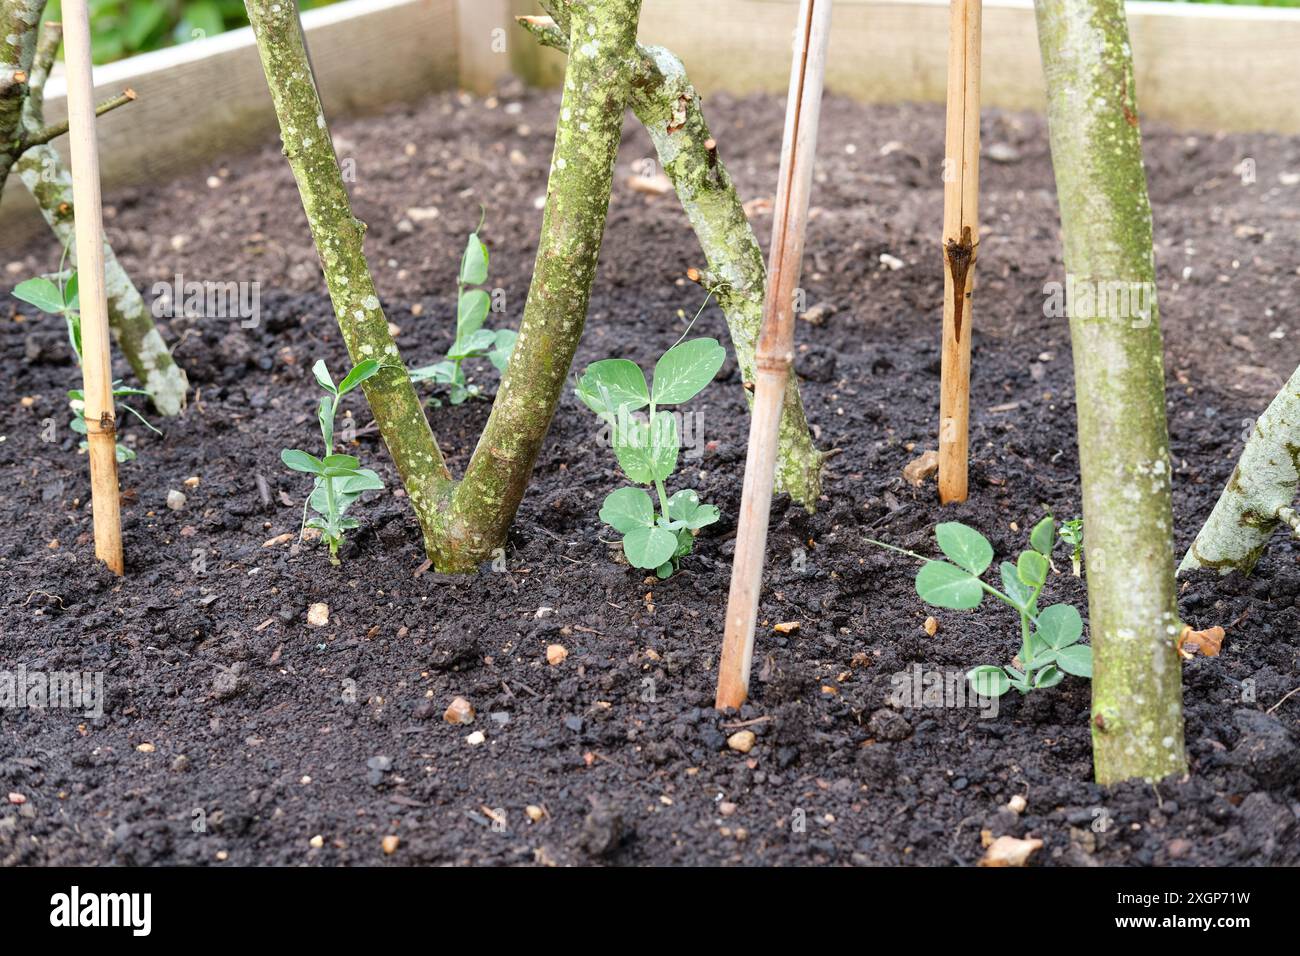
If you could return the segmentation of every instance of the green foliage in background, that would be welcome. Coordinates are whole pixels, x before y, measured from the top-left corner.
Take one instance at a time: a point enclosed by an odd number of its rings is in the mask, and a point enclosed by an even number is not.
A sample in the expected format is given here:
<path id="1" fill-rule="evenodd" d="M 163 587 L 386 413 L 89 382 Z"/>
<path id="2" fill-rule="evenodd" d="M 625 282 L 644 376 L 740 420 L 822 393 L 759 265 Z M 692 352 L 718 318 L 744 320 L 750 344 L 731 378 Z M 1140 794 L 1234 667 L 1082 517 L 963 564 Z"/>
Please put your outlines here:
<path id="1" fill-rule="evenodd" d="M 249 24 L 242 0 L 89 0 L 94 63 L 110 62 L 127 56 L 210 36 Z M 61 0 L 50 0 L 45 17 L 56 21 L 61 18 Z M 327 5 L 335 0 L 299 0 L 299 7 L 304 10 Z"/>

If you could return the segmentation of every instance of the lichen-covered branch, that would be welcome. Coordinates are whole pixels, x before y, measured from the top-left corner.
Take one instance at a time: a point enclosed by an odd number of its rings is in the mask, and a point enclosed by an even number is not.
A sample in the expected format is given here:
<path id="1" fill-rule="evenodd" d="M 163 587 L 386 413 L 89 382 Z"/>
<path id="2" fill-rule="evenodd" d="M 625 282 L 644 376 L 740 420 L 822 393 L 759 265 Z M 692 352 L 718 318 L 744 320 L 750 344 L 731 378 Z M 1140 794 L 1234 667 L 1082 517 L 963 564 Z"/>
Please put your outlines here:
<path id="1" fill-rule="evenodd" d="M 1179 573 L 1196 568 L 1211 568 L 1225 574 L 1235 570 L 1245 574 L 1252 570 L 1277 527 L 1283 522 L 1295 530 L 1293 505 L 1300 485 L 1300 371 L 1299 367 L 1257 421 L 1243 452 L 1209 518 L 1199 532 L 1179 566 Z"/>
<path id="2" fill-rule="evenodd" d="M 296 3 L 279 0 L 246 0 L 246 6 L 279 123 L 284 151 L 294 175 L 342 334 L 353 362 L 374 359 L 386 362 L 384 370 L 363 384 L 365 394 L 421 526 L 427 552 L 436 556 L 444 504 L 452 486 L 451 478 L 389 329 L 363 250 L 365 225 L 354 218 L 305 46 Z"/>
<path id="3" fill-rule="evenodd" d="M 1058 194 L 1067 279 L 1099 289 L 1124 289 L 1132 306 L 1115 310 L 1084 307 L 1079 296 L 1070 315 L 1085 529 L 1091 642 L 1094 650 L 1092 727 L 1096 780 L 1104 785 L 1131 778 L 1154 779 L 1187 770 L 1183 739 L 1180 662 L 1175 648 L 1180 629 L 1176 605 L 1168 443 L 1165 409 L 1162 339 L 1154 294 L 1152 219 L 1142 158 L 1131 52 L 1122 0 L 1034 0 L 1047 90 L 1050 142 Z"/>
<path id="4" fill-rule="evenodd" d="M 629 104 L 648 132 L 704 252 L 708 268 L 704 281 L 715 291 L 724 314 L 744 383 L 753 383 L 755 347 L 762 318 L 766 276 L 761 250 L 700 107 L 700 100 L 680 60 L 667 48 L 638 46 Z M 789 376 L 781 421 L 776 486 L 812 512 L 821 493 L 821 467 L 826 456 L 815 448 L 806 420 L 796 376 Z M 520 17 L 518 22 L 544 45 L 568 53 L 569 2 L 545 2 L 553 17 Z"/>
<path id="5" fill-rule="evenodd" d="M 36 48 L 38 29 L 46 0 L 0 0 L 0 196 L 13 165 L 21 153 L 19 142 L 24 130 L 22 120 Z"/>
<path id="6" fill-rule="evenodd" d="M 485 429 L 453 499 L 443 549 L 435 564 L 447 570 L 470 570 L 501 545 L 517 509 L 565 384 L 583 328 L 608 210 L 614 168 L 636 55 L 634 45 L 641 0 L 591 0 L 572 4 L 572 29 L 575 42 L 567 67 L 537 257 L 519 334 Z"/>
<path id="7" fill-rule="evenodd" d="M 186 402 L 188 383 L 184 371 L 176 364 L 136 286 L 119 263 L 106 237 L 104 241 L 105 286 L 109 313 L 109 323 L 117 345 L 130 364 L 142 388 L 150 392 L 154 406 L 160 414 L 170 417 L 179 414 Z M 55 148 L 44 144 L 27 148 L 13 170 L 35 199 L 60 246 L 68 249 L 75 266 L 75 208 L 71 178 Z M 60 25 L 48 22 L 43 25 L 31 68 L 28 93 L 21 122 L 25 131 L 41 130 L 44 122 L 44 87 L 61 40 Z"/>

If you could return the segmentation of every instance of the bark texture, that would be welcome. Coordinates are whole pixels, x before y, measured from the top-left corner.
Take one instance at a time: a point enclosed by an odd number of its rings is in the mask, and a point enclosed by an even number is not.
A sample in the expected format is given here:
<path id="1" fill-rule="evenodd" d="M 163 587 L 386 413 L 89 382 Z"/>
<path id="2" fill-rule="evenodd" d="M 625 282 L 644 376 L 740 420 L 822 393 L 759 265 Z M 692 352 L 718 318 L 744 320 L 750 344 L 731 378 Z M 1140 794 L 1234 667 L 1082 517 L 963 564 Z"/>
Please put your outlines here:
<path id="1" fill-rule="evenodd" d="M 725 317 L 744 382 L 755 382 L 755 349 L 762 318 L 766 276 L 761 250 L 700 108 L 700 100 L 680 60 L 666 48 L 637 45 L 629 105 L 649 133 L 664 171 L 671 181 L 705 254 L 708 270 L 703 282 L 714 290 Z M 776 486 L 812 512 L 821 493 L 821 468 L 826 456 L 814 447 L 795 375 L 788 377 L 781 421 Z M 518 21 L 544 45 L 569 53 L 569 2 L 543 2 L 553 18 L 523 17 Z"/>
<path id="2" fill-rule="evenodd" d="M 0 193 L 8 172 L 13 171 L 32 194 L 60 245 L 69 250 L 70 259 L 75 267 L 75 211 L 71 178 L 56 150 L 47 143 L 67 130 L 67 123 L 44 126 L 44 89 L 62 37 L 60 25 L 48 22 L 40 26 L 39 36 L 33 30 L 24 35 L 24 43 L 32 42 L 32 49 L 23 51 L 26 78 L 16 125 L 3 137 L 7 148 L 0 152 Z M 184 372 L 176 365 L 138 290 L 118 262 L 106 237 L 104 241 L 105 277 L 110 327 L 117 345 L 133 369 L 142 387 L 150 392 L 155 409 L 167 417 L 178 415 L 185 405 L 188 383 Z M 0 18 L 13 23 L 18 6 L 25 9 L 18 23 L 33 15 L 39 21 L 45 1 L 3 0 Z M 97 114 L 131 101 L 135 95 L 129 91 L 98 107 Z M 0 34 L 7 28 L 0 24 Z"/>
<path id="3" fill-rule="evenodd" d="M 1247 574 L 1252 570 L 1278 525 L 1284 523 L 1295 533 L 1290 510 L 1300 487 L 1300 371 L 1299 367 L 1257 421 L 1240 458 L 1218 502 L 1181 562 L 1178 573 L 1197 568 L 1212 568 L 1225 575 L 1234 570 Z"/>
<path id="4" fill-rule="evenodd" d="M 21 151 L 19 145 L 23 132 L 23 110 L 28 94 L 33 60 L 35 55 L 39 25 L 46 0 L 0 0 L 0 196 L 10 171 Z"/>
<path id="5" fill-rule="evenodd" d="M 1131 52 L 1122 0 L 1034 0 L 1046 82 L 1051 149 L 1060 206 L 1066 278 L 1085 283 L 1133 283 L 1149 292 L 1149 314 L 1081 307 L 1070 309 L 1083 498 L 1091 638 L 1094 651 L 1092 726 L 1096 780 L 1104 785 L 1131 778 L 1155 779 L 1187 770 L 1183 739 L 1181 668 L 1175 645 L 1180 629 L 1176 604 L 1167 426 L 1165 416 L 1162 340 L 1155 301 L 1152 221 L 1141 151 Z"/>
<path id="6" fill-rule="evenodd" d="M 571 5 L 571 49 L 566 73 L 538 252 L 519 334 L 488 422 L 451 503 L 446 532 L 436 564 L 448 570 L 471 570 L 503 543 L 562 392 L 583 328 L 607 215 L 615 160 L 636 59 L 635 40 L 641 0 L 591 0 Z"/>
<path id="7" fill-rule="evenodd" d="M 363 249 L 365 224 L 354 218 L 305 47 L 296 4 L 285 0 L 245 0 L 279 123 L 284 151 L 295 178 L 345 344 L 354 363 L 371 358 L 385 362 L 385 369 L 363 384 L 364 393 L 420 523 L 427 552 L 433 557 L 442 521 L 440 506 L 450 492 L 451 478 L 393 338 L 375 288 Z"/>
<path id="8" fill-rule="evenodd" d="M 393 364 L 362 386 L 421 524 L 426 551 L 439 572 L 471 572 L 504 543 L 565 384 L 583 327 L 602 238 L 633 60 L 640 0 L 599 0 L 573 5 L 573 28 L 580 39 L 567 71 L 536 265 L 516 343 L 488 421 L 462 481 L 453 482 L 388 329 L 363 252 L 364 226 L 352 214 L 305 48 L 295 6 L 269 0 L 245 0 L 278 117 L 286 156 L 294 173 L 339 323 L 353 360 L 387 359 Z"/>

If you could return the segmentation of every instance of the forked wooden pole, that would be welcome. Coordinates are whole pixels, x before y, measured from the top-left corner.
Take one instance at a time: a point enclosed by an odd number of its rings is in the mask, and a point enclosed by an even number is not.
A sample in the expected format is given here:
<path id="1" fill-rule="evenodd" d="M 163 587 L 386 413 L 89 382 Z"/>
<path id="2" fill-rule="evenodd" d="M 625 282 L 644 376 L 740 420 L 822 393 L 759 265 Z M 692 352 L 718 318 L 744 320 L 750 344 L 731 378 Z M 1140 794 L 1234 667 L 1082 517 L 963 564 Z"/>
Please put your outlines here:
<path id="1" fill-rule="evenodd" d="M 942 247 L 944 266 L 944 296 L 942 342 L 938 487 L 941 504 L 965 501 L 968 494 L 969 404 L 971 336 L 971 300 L 978 243 L 978 203 L 980 92 L 980 53 L 982 0 L 950 0 L 950 23 L 944 175 L 944 213 Z"/>
<path id="2" fill-rule="evenodd" d="M 763 318 L 755 356 L 754 402 L 716 699 L 717 708 L 739 707 L 747 697 L 778 446 L 778 434 L 786 383 L 792 367 L 794 336 L 794 296 L 799 280 L 814 161 L 831 13 L 831 0 L 802 0 L 796 35 L 773 226 Z"/>
<path id="3" fill-rule="evenodd" d="M 104 279 L 103 230 L 91 58 L 91 44 L 87 0 L 65 0 L 62 6 L 72 180 L 77 210 L 75 225 L 82 345 L 82 365 L 96 555 L 118 576 L 124 571 L 117 472 L 115 413 L 112 385 L 108 316 Z"/>

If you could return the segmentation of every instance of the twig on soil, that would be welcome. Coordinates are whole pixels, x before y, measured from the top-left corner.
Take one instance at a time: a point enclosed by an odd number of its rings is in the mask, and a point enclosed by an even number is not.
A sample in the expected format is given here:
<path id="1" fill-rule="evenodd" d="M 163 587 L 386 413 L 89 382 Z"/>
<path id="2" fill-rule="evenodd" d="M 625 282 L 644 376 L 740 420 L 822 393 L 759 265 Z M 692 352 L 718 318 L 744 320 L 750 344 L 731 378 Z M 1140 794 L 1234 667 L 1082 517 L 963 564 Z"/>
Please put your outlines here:
<path id="1" fill-rule="evenodd" d="M 1271 714 L 1290 698 L 1300 691 L 1300 687 L 1297 687 L 1285 695 L 1276 703 L 1265 712 Z"/>
<path id="2" fill-rule="evenodd" d="M 759 724 L 770 722 L 773 718 L 769 715 L 765 715 L 760 717 L 744 721 L 728 722 L 723 722 L 720 726 L 727 729 L 740 729 Z"/>

